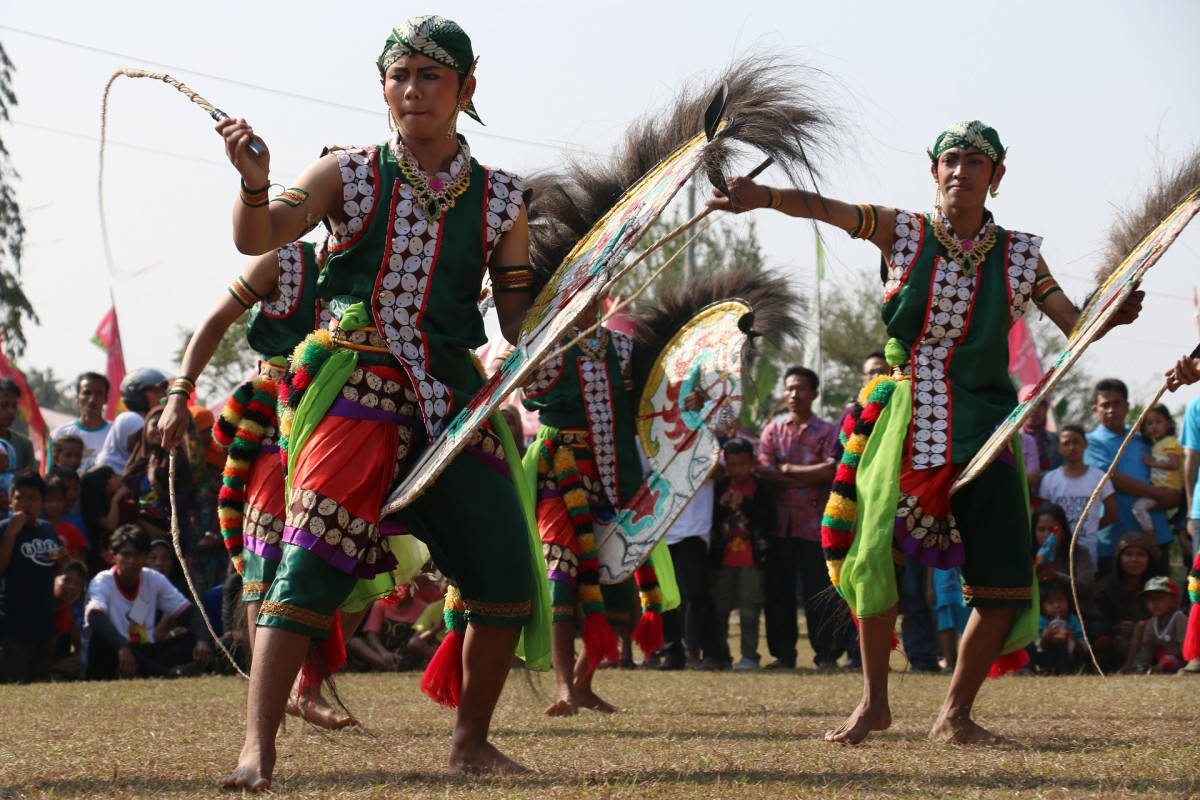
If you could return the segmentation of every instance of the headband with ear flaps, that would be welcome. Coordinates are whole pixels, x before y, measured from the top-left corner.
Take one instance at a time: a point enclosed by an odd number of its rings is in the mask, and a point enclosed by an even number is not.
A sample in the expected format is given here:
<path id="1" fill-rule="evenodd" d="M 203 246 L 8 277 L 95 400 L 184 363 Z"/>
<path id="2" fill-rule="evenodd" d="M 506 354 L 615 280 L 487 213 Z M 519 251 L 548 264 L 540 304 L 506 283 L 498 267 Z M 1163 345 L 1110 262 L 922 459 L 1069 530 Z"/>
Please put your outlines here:
<path id="1" fill-rule="evenodd" d="M 477 59 L 474 55 L 470 38 L 457 23 L 436 15 L 426 15 L 411 18 L 392 30 L 376 63 L 382 75 L 398 58 L 411 55 L 422 55 L 467 77 L 473 73 Z M 482 121 L 471 101 L 465 109 L 465 113 L 482 125 Z"/>

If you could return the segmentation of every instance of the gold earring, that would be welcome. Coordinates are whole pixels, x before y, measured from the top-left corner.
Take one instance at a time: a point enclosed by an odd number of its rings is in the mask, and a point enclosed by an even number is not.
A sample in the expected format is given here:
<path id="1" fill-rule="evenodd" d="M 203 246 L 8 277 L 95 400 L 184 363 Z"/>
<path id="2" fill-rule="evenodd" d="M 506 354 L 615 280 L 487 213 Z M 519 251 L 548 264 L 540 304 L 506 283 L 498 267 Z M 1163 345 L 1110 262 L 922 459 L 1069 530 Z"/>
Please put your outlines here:
<path id="1" fill-rule="evenodd" d="M 942 192 L 939 183 L 936 188 L 935 195 L 935 199 L 934 208 L 940 211 L 941 209 L 941 204 Z"/>
<path id="2" fill-rule="evenodd" d="M 992 198 L 996 198 L 998 195 L 998 187 L 993 184 L 989 184 L 989 193 Z"/>
<path id="3" fill-rule="evenodd" d="M 456 107 L 445 136 L 446 139 L 454 139 L 456 132 L 457 120 L 460 113 L 466 109 L 467 105 L 468 104 L 460 102 Z"/>
<path id="4" fill-rule="evenodd" d="M 396 130 L 397 126 L 391 109 L 389 108 L 387 113 L 389 128 L 389 130 L 394 132 Z"/>

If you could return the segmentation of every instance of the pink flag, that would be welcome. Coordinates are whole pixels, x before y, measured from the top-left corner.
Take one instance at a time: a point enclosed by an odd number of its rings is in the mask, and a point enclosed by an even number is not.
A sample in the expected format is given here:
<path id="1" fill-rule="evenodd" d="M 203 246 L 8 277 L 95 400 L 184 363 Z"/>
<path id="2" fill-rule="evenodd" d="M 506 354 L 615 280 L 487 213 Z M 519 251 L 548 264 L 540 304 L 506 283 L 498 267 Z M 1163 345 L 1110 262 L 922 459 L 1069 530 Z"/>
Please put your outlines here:
<path id="1" fill-rule="evenodd" d="M 106 375 L 110 385 L 110 389 L 105 412 L 105 418 L 111 421 L 115 418 L 121 401 L 120 384 L 125 374 L 125 368 L 116 312 L 115 303 L 101 321 L 92 340 L 95 344 L 107 353 Z"/>
<path id="2" fill-rule="evenodd" d="M 1037 349 L 1026 319 L 1022 318 L 1017 324 L 1010 329 L 1008 340 L 1010 356 L 1009 372 L 1016 378 L 1019 385 L 1035 384 L 1043 377 L 1043 371 Z"/>
<path id="3" fill-rule="evenodd" d="M 1193 308 L 1198 334 L 1200 334 L 1200 297 L 1197 293 L 1197 289 L 1194 285 L 1193 290 Z"/>

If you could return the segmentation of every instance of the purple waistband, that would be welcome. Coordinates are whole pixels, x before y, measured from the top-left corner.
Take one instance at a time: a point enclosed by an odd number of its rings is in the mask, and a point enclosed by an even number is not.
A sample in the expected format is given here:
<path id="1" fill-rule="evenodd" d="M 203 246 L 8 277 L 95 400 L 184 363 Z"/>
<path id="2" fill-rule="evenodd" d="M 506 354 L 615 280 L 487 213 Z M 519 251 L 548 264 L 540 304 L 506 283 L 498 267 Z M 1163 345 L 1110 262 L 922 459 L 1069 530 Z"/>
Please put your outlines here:
<path id="1" fill-rule="evenodd" d="M 412 427 L 422 426 L 422 422 L 406 415 L 375 408 L 369 408 L 340 396 L 333 403 L 328 411 L 328 415 L 365 420 Z"/>
<path id="2" fill-rule="evenodd" d="M 280 453 L 280 446 L 276 443 L 272 443 L 270 444 L 263 444 L 260 448 L 260 452 L 265 453 Z"/>
<path id="3" fill-rule="evenodd" d="M 408 535 L 410 532 L 403 523 L 394 517 L 389 516 L 382 519 L 379 523 L 379 527 L 381 535 L 386 536 L 391 536 Z"/>

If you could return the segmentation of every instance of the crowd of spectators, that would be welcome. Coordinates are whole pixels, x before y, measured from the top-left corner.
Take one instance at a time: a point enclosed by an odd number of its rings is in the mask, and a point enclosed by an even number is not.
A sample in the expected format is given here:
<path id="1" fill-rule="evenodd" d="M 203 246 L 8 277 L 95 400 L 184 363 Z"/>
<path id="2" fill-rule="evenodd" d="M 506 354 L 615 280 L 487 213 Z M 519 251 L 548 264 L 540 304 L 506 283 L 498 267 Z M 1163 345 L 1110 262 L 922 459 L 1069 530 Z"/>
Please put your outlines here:
<path id="1" fill-rule="evenodd" d="M 0 380 L 0 681 L 169 677 L 200 673 L 218 666 L 210 633 L 186 586 L 187 576 L 203 595 L 217 635 L 239 641 L 236 578 L 221 544 L 215 506 L 224 456 L 211 437 L 213 413 L 196 405 L 189 437 L 175 454 L 176 494 L 168 491 L 169 456 L 154 433 L 168 379 L 155 369 L 128 374 L 120 387 L 125 410 L 110 422 L 102 416 L 110 385 L 103 375 L 85 372 L 75 383 L 80 416 L 51 433 L 50 467 L 41 475 L 30 439 L 14 429 L 21 389 L 10 380 Z M 1091 430 L 1075 421 L 1051 422 L 1045 402 L 1035 409 L 1022 430 L 1021 443 L 1030 492 L 1032 542 L 1042 615 L 1026 673 L 1059 674 L 1087 671 L 1094 656 L 1105 671 L 1200 672 L 1200 664 L 1180 660 L 1187 596 L 1179 587 L 1195 545 L 1187 527 L 1200 528 L 1200 504 L 1194 491 L 1200 454 L 1200 398 L 1189 405 L 1178 430 L 1168 407 L 1152 408 L 1144 431 L 1120 456 L 1110 482 L 1102 480 L 1128 430 L 1130 395 L 1121 380 L 1104 379 L 1093 388 Z M 800 662 L 801 615 L 814 669 L 858 668 L 857 635 L 848 608 L 830 585 L 820 541 L 821 520 L 841 451 L 837 424 L 813 412 L 821 387 L 814 371 L 794 366 L 784 376 L 785 411 L 765 425 L 759 438 L 734 436 L 723 445 L 722 466 L 666 533 L 682 602 L 664 617 L 664 647 L 641 662 L 659 669 L 794 669 Z M 347 640 L 348 663 L 354 668 L 389 671 L 422 668 L 441 637 L 442 584 L 424 576 L 370 610 L 361 629 Z M 900 574 L 900 636 L 911 670 L 952 672 L 968 615 L 955 571 L 925 569 L 908 558 Z M 871 353 L 863 363 L 862 385 L 889 371 L 882 353 Z M 1072 552 L 1069 542 L 1089 499 L 1101 487 Z M 174 557 L 171 513 L 177 518 L 185 562 Z M 740 631 L 736 654 L 729 647 L 730 616 L 737 611 Z M 632 645 L 626 640 L 622 663 L 634 667 Z M 508 422 L 521 442 L 520 419 L 514 414 Z M 760 620 L 768 652 L 760 653 Z"/>

